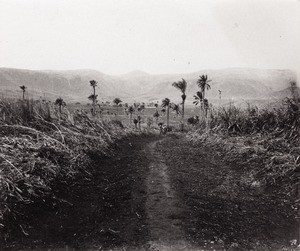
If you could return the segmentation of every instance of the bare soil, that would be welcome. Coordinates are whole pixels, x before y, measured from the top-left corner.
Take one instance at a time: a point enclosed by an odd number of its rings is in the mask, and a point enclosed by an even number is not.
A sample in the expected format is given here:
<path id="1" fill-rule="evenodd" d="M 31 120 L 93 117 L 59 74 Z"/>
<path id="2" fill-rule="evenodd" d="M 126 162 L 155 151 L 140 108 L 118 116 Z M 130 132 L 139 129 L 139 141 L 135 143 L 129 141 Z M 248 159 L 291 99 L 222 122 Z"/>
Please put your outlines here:
<path id="1" fill-rule="evenodd" d="M 192 246 L 186 239 L 185 234 L 182 228 L 182 224 L 181 215 L 184 211 L 184 207 L 180 202 L 175 191 L 171 185 L 171 181 L 169 175 L 169 168 L 166 164 L 166 160 L 162 154 L 157 148 L 157 144 L 162 142 L 163 140 L 150 143 L 145 149 L 145 152 L 149 155 L 151 161 L 148 167 L 149 171 L 146 179 L 147 189 L 146 211 L 147 217 L 147 223 L 149 231 L 149 239 L 148 244 L 153 250 L 192 250 Z"/>

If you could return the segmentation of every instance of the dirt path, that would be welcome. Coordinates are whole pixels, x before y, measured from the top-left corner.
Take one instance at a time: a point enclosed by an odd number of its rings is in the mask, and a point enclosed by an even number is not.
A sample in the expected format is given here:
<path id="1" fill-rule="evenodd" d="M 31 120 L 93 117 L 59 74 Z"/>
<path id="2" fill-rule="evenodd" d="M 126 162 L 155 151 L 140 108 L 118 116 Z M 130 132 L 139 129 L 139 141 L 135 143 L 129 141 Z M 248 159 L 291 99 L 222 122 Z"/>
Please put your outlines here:
<path id="1" fill-rule="evenodd" d="M 275 208 L 281 208 L 276 204 L 265 204 L 261 194 L 258 196 L 251 190 L 244 189 L 240 182 L 244 170 L 232 166 L 226 165 L 218 155 L 212 153 L 210 149 L 204 146 L 191 144 L 176 135 L 169 135 L 162 138 L 153 135 L 148 137 L 133 137 L 119 142 L 114 147 L 109 156 L 95 156 L 90 169 L 92 174 L 88 181 L 79 179 L 77 184 L 68 191 L 66 200 L 71 203 L 61 205 L 57 215 L 55 210 L 43 213 L 27 239 L 22 239 L 6 250 L 48 250 L 59 251 L 66 250 L 155 251 L 182 250 L 186 251 L 207 250 L 230 250 L 283 250 L 281 249 L 256 249 L 257 241 L 263 240 L 268 243 L 278 239 L 280 243 L 292 238 L 284 235 L 292 222 L 278 212 L 270 216 L 270 212 Z M 273 222 L 282 224 L 273 231 L 274 226 Z M 278 231 L 283 234 L 281 240 L 277 235 Z M 16 249 L 17 245 L 21 247 Z"/>
<path id="2" fill-rule="evenodd" d="M 146 210 L 147 216 L 147 221 L 150 236 L 149 245 L 150 250 L 195 250 L 190 243 L 186 241 L 185 235 L 181 227 L 181 219 L 180 215 L 184 209 L 177 197 L 175 192 L 172 188 L 168 172 L 169 167 L 166 165 L 164 157 L 161 152 L 157 150 L 156 146 L 159 141 L 149 143 L 145 149 L 146 154 L 150 157 L 151 161 L 149 165 L 149 173 L 146 180 L 147 190 Z"/>

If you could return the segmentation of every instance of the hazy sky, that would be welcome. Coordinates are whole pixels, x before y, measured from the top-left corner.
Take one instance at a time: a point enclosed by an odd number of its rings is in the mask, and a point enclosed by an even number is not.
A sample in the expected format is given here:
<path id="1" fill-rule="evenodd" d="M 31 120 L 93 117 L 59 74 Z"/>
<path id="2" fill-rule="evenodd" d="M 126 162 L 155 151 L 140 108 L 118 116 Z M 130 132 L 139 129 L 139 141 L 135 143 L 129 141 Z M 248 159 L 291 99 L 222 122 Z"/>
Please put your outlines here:
<path id="1" fill-rule="evenodd" d="M 0 67 L 8 67 L 32 69 L 55 69 L 62 70 L 67 69 L 90 68 L 110 74 L 117 74 L 135 70 L 141 70 L 152 73 L 181 73 L 207 69 L 236 67 L 300 69 L 300 0 L 209 0 L 88 0 L 0 0 Z"/>

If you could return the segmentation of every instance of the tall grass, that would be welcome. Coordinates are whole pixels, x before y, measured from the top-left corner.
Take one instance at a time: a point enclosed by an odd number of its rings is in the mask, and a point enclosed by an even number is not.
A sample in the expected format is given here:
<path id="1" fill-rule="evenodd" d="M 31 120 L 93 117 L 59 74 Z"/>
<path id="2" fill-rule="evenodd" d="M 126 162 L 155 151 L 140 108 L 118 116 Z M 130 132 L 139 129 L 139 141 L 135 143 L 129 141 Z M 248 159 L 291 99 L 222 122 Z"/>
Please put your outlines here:
<path id="1" fill-rule="evenodd" d="M 0 223 L 1 239 L 9 239 L 11 233 L 18 231 L 27 236 L 26 209 L 37 206 L 41 209 L 56 207 L 61 203 L 68 203 L 59 196 L 69 186 L 73 186 L 77 178 L 88 179 L 89 175 L 89 168 L 92 156 L 106 154 L 111 144 L 118 139 L 132 133 L 119 122 L 102 122 L 89 116 L 85 112 L 76 111 L 71 113 L 66 109 L 61 113 L 51 102 L 28 100 L 1 99 L 0 104 Z"/>
<path id="2" fill-rule="evenodd" d="M 300 169 L 300 100 L 299 96 L 295 95 L 291 98 L 287 98 L 272 108 L 260 109 L 254 106 L 249 106 L 245 109 L 233 106 L 225 107 L 217 109 L 213 109 L 206 121 L 199 124 L 197 128 L 187 134 L 187 139 L 196 144 L 204 145 L 217 156 L 221 156 L 225 163 L 243 172 L 243 176 L 242 180 L 237 181 L 241 188 L 248 189 L 261 196 L 258 198 L 266 203 L 274 203 L 280 205 L 284 205 L 287 217 L 291 217 L 296 221 L 298 217 L 300 183 L 298 174 Z"/>
<path id="3" fill-rule="evenodd" d="M 300 185 L 299 173 L 300 167 L 300 97 L 294 94 L 291 98 L 287 98 L 276 104 L 271 108 L 260 108 L 249 105 L 244 109 L 234 106 L 225 107 L 212 109 L 206 121 L 201 121 L 197 128 L 187 134 L 187 139 L 194 144 L 209 151 L 214 156 L 222 160 L 222 165 L 228 165 L 237 173 L 241 174 L 239 180 L 233 179 L 228 185 L 224 185 L 224 189 L 230 194 L 233 187 L 245 192 L 253 201 L 253 203 L 258 202 L 267 209 L 269 205 L 272 205 L 272 212 L 270 212 L 270 217 L 264 216 L 263 222 L 267 222 L 269 226 L 282 226 L 288 222 L 292 222 L 289 229 L 292 234 L 286 233 L 289 239 L 298 239 L 295 243 L 299 244 L 299 215 L 300 201 L 299 197 Z M 276 217 L 271 216 L 276 216 L 284 222 L 276 222 Z M 238 198 L 240 201 L 247 200 L 247 197 L 243 198 Z"/>
<path id="4" fill-rule="evenodd" d="M 227 132 L 231 125 L 236 124 L 240 130 L 238 133 L 242 135 L 248 135 L 260 133 L 261 134 L 272 134 L 277 136 L 283 134 L 287 137 L 293 140 L 297 140 L 299 135 L 299 130 L 300 126 L 299 122 L 300 114 L 300 99 L 287 98 L 283 101 L 272 108 L 259 108 L 248 104 L 248 109 L 243 109 L 232 105 L 227 107 L 217 108 L 212 110 L 208 119 L 208 128 L 216 133 L 218 131 Z M 205 124 L 205 128 L 207 129 L 207 124 Z"/>

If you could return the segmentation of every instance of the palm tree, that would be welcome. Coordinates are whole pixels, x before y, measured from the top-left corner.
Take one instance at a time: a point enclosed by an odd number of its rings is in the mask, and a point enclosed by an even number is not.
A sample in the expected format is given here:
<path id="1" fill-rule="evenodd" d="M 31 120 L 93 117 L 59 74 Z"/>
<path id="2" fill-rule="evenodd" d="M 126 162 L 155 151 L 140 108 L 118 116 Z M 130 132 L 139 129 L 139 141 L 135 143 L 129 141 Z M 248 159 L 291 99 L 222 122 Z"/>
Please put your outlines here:
<path id="1" fill-rule="evenodd" d="M 94 80 L 91 80 L 90 82 L 90 86 L 92 86 L 93 90 L 93 94 L 88 97 L 88 98 L 92 100 L 93 104 L 93 114 L 95 117 L 95 107 L 97 100 L 97 96 L 99 95 L 96 95 L 95 90 L 95 89 L 98 83 Z"/>
<path id="2" fill-rule="evenodd" d="M 162 100 L 162 105 L 160 105 L 164 108 L 166 108 L 167 114 L 167 126 L 169 129 L 169 110 L 171 103 L 169 98 L 166 98 Z"/>
<path id="3" fill-rule="evenodd" d="M 141 128 L 141 116 L 139 114 L 137 117 L 138 122 L 138 126 L 140 130 Z"/>
<path id="4" fill-rule="evenodd" d="M 128 108 L 128 112 L 130 116 L 130 125 L 132 122 L 132 114 L 133 114 L 135 110 L 133 106 L 129 106 Z"/>
<path id="5" fill-rule="evenodd" d="M 175 104 L 176 103 L 171 103 L 170 108 L 171 106 L 171 108 L 176 114 L 178 118 L 179 113 L 180 115 L 180 110 L 179 105 Z"/>
<path id="6" fill-rule="evenodd" d="M 155 117 L 156 121 L 156 123 L 158 123 L 158 119 L 160 115 L 158 111 L 156 110 L 154 114 L 153 113 L 153 117 Z"/>
<path id="7" fill-rule="evenodd" d="M 62 107 L 66 105 L 66 104 L 62 98 L 60 97 L 56 99 L 55 104 L 56 105 L 59 107 L 59 113 L 62 113 Z"/>
<path id="8" fill-rule="evenodd" d="M 205 117 L 207 117 L 209 105 L 208 100 L 205 98 L 203 101 L 203 108 L 205 111 Z"/>
<path id="9" fill-rule="evenodd" d="M 207 116 L 208 102 L 208 101 L 205 97 L 205 91 L 211 89 L 211 87 L 208 83 L 212 81 L 210 79 L 209 81 L 207 75 L 203 75 L 198 77 L 200 78 L 197 80 L 197 83 L 201 91 L 202 98 L 201 101 L 202 102 L 201 106 L 201 110 L 205 109 L 205 117 Z M 198 92 L 197 91 L 197 96 L 200 97 L 198 94 Z M 194 97 L 196 97 L 195 95 Z"/>
<path id="10" fill-rule="evenodd" d="M 200 107 L 200 114 L 201 116 L 201 112 L 203 104 L 203 93 L 200 91 L 199 90 L 196 94 L 195 96 L 194 94 L 194 99 L 193 104 L 197 106 L 198 104 Z"/>
<path id="11" fill-rule="evenodd" d="M 95 103 L 96 105 L 98 95 L 92 94 L 87 98 L 92 101 L 93 106 L 92 110 L 92 114 L 95 115 Z"/>
<path id="12" fill-rule="evenodd" d="M 202 92 L 198 91 L 196 94 L 195 96 L 194 94 L 194 99 L 195 99 L 193 103 L 195 105 L 201 105 L 203 101 L 203 96 Z"/>
<path id="13" fill-rule="evenodd" d="M 25 93 L 26 87 L 27 86 L 23 85 L 19 87 L 22 89 L 23 95 L 23 101 L 25 98 Z"/>
<path id="14" fill-rule="evenodd" d="M 139 105 L 138 109 L 137 107 L 138 114 L 141 114 L 145 109 L 145 104 L 140 104 L 142 105 Z"/>
<path id="15" fill-rule="evenodd" d="M 113 103 L 115 103 L 117 107 L 117 112 L 118 114 L 118 110 L 119 104 L 123 101 L 119 98 L 115 98 L 113 101 Z"/>
<path id="16" fill-rule="evenodd" d="M 136 129 L 137 129 L 137 125 L 139 121 L 138 120 L 136 117 L 133 121 Z"/>
<path id="17" fill-rule="evenodd" d="M 183 132 L 184 128 L 184 111 L 186 96 L 185 91 L 186 93 L 187 86 L 187 82 L 182 77 L 182 81 L 175 82 L 171 85 L 173 86 L 177 89 L 181 91 L 182 93 L 181 97 L 182 99 L 182 114 L 181 129 Z"/>
<path id="18" fill-rule="evenodd" d="M 202 93 L 203 97 L 204 100 L 205 96 L 205 90 L 207 90 L 211 89 L 211 87 L 208 83 L 212 81 L 210 79 L 209 81 L 207 75 L 203 75 L 198 77 L 200 78 L 197 81 L 197 83 Z"/>
<path id="19" fill-rule="evenodd" d="M 145 103 L 143 102 L 140 106 L 141 111 L 144 111 L 146 107 Z"/>

